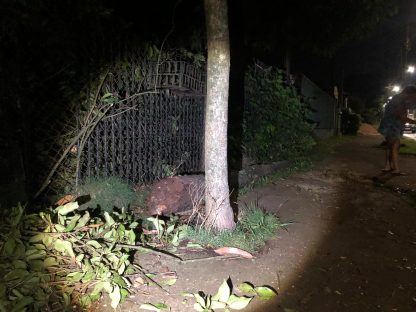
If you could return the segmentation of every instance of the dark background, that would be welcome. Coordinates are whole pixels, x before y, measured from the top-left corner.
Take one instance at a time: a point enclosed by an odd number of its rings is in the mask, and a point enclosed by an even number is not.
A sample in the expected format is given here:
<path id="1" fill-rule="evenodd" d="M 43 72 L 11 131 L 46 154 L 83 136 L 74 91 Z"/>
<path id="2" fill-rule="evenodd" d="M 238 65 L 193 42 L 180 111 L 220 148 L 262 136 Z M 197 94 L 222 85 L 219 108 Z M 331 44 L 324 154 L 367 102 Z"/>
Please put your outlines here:
<path id="1" fill-rule="evenodd" d="M 205 27 L 203 1 L 191 0 L 118 1 L 82 0 L 0 0 L 0 7 L 0 103 L 1 185 L 4 193 L 9 193 L 8 185 L 24 185 L 18 196 L 30 197 L 36 187 L 36 177 L 41 169 L 36 162 L 41 147 L 37 146 L 39 137 L 48 130 L 45 126 L 62 117 L 65 107 L 76 98 L 83 86 L 104 65 L 125 49 L 134 50 L 146 41 L 166 49 L 182 47 L 196 53 L 206 54 Z M 413 0 L 386 0 L 382 1 L 360 0 L 341 1 L 335 0 L 315 0 L 267 1 L 229 0 L 229 21 L 231 48 L 230 118 L 241 115 L 244 72 L 247 66 L 257 59 L 267 64 L 284 68 L 289 65 L 292 73 L 303 73 L 331 95 L 335 86 L 367 107 L 378 105 L 380 96 L 386 95 L 386 86 L 402 79 L 405 66 L 416 61 L 414 47 L 416 6 Z"/>

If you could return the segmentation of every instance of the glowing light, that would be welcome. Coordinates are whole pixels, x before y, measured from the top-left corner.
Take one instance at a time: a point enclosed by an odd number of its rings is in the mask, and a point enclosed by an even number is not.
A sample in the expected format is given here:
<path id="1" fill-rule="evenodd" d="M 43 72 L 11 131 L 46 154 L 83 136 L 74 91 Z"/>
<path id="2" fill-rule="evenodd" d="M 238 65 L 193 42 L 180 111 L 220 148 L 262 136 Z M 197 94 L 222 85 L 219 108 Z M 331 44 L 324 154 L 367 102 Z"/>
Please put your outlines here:
<path id="1" fill-rule="evenodd" d="M 410 73 L 414 73 L 415 69 L 415 66 L 411 65 L 409 67 L 408 65 L 407 72 Z"/>
<path id="2" fill-rule="evenodd" d="M 400 87 L 399 85 L 394 85 L 392 89 L 392 91 L 397 93 L 398 92 L 399 92 L 401 88 Z"/>
<path id="3" fill-rule="evenodd" d="M 387 99 L 391 100 L 392 98 L 392 96 L 391 96 Z"/>

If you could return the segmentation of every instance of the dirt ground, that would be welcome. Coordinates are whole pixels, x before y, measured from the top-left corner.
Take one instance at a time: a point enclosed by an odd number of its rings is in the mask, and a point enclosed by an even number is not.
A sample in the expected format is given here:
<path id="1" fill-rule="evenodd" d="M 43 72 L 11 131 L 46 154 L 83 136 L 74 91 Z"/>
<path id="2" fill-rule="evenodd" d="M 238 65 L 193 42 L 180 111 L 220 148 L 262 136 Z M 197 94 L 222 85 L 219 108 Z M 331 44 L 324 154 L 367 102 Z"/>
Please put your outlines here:
<path id="1" fill-rule="evenodd" d="M 139 304 L 164 302 L 174 311 L 193 311 L 193 300 L 185 301 L 180 292 L 202 292 L 214 294 L 224 279 L 231 278 L 235 286 L 246 280 L 256 285 L 270 285 L 278 291 L 277 299 L 270 301 L 253 300 L 245 311 L 319 312 L 334 311 L 340 312 L 381 311 L 416 311 L 416 215 L 414 191 L 416 187 L 416 158 L 409 156 L 401 156 L 401 169 L 410 175 L 391 178 L 384 185 L 375 184 L 372 178 L 380 173 L 383 163 L 384 151 L 377 147 L 383 139 L 379 135 L 371 134 L 361 136 L 334 147 L 318 167 L 311 171 L 297 174 L 289 178 L 267 186 L 255 189 L 238 200 L 240 205 L 256 200 L 267 210 L 275 213 L 284 221 L 294 222 L 273 240 L 253 259 L 218 260 L 181 264 L 163 256 L 149 255 L 140 263 L 157 272 L 176 272 L 177 283 L 167 288 L 169 294 L 154 286 L 137 289 L 137 294 L 129 298 L 117 311 L 138 311 Z M 105 297 L 95 311 L 112 311 Z"/>

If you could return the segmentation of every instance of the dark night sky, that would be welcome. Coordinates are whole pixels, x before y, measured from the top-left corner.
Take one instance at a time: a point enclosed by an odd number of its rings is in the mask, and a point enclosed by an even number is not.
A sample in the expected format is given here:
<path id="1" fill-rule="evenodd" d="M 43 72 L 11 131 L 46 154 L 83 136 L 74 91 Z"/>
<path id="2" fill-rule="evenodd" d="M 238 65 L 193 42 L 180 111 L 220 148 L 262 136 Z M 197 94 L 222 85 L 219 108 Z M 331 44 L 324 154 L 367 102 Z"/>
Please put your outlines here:
<path id="1" fill-rule="evenodd" d="M 12 19 L 12 26 L 21 31 L 17 41 L 24 42 L 27 36 L 31 47 L 20 44 L 18 53 L 23 54 L 27 53 L 31 63 L 43 62 L 39 58 L 47 58 L 52 61 L 44 64 L 53 75 L 54 67 L 60 66 L 52 60 L 79 44 L 79 48 L 67 53 L 77 61 L 83 57 L 98 58 L 92 50 L 104 44 L 105 50 L 123 41 L 128 45 L 134 41 L 152 40 L 158 45 L 174 24 L 173 31 L 167 41 L 167 47 L 181 46 L 205 48 L 203 0 L 183 0 L 179 2 L 172 0 L 157 0 L 148 2 L 127 0 L 115 1 L 75 1 L 63 0 L 59 2 L 47 0 L 35 0 L 31 3 L 40 3 L 38 10 L 33 4 L 26 13 L 23 5 L 16 5 L 23 13 Z M 410 36 L 412 40 L 416 27 L 410 16 L 416 16 L 414 0 L 395 0 L 401 8 L 397 15 L 390 18 L 379 25 L 364 39 L 354 39 L 339 49 L 331 58 L 317 56 L 304 47 L 297 47 L 303 44 L 302 40 L 297 42 L 292 50 L 292 69 L 296 72 L 303 72 L 325 89 L 330 90 L 334 84 L 341 85 L 343 80 L 346 91 L 362 94 L 368 91 L 373 95 L 381 91 L 381 86 L 395 79 L 400 71 L 401 51 L 405 40 L 406 24 L 410 19 Z M 272 65 L 282 66 L 287 38 L 291 36 L 290 32 L 298 33 L 309 31 L 320 40 L 320 32 L 325 37 L 325 29 L 333 26 L 330 21 L 322 22 L 312 14 L 305 17 L 309 9 L 296 6 L 303 4 L 312 8 L 317 6 L 315 2 L 298 0 L 288 1 L 269 1 L 229 0 L 230 30 L 234 60 L 244 53 L 246 57 L 255 57 Z M 342 2 L 331 0 L 326 1 L 320 0 L 321 8 L 315 12 L 325 11 L 325 3 L 333 6 L 332 10 L 342 17 L 343 11 L 348 9 Z M 19 23 L 43 23 L 42 19 L 48 20 L 44 27 L 38 29 L 30 27 L 25 31 L 20 28 Z M 260 48 L 246 47 L 257 40 L 263 40 L 263 44 L 269 52 L 262 52 Z M 103 8 L 108 9 L 109 15 L 97 16 L 97 3 L 103 4 Z M 7 3 L 14 13 L 13 5 L 20 2 L 2 0 L 0 3 Z M 347 18 L 339 27 L 350 28 L 354 22 L 349 23 Z M 408 55 L 410 61 L 415 54 L 412 49 Z M 324 38 L 329 43 L 336 38 Z M 172 10 L 178 2 L 175 15 Z M 35 16 L 31 22 L 29 16 Z M 11 13 L 6 13 L 6 19 Z M 33 70 L 40 72 L 37 67 Z M 8 29 L 4 27 L 6 34 Z"/>
<path id="2" fill-rule="evenodd" d="M 298 69 L 304 72 L 319 83 L 323 87 L 329 89 L 332 82 L 339 86 L 343 83 L 346 91 L 371 98 L 376 96 L 385 91 L 384 86 L 400 81 L 400 76 L 406 66 L 404 52 L 404 45 L 406 41 L 406 29 L 409 24 L 410 49 L 407 54 L 407 64 L 414 64 L 416 60 L 415 43 L 416 25 L 413 17 L 416 16 L 416 5 L 415 1 L 404 0 L 406 1 L 397 1 L 400 5 L 398 13 L 381 23 L 369 34 L 365 38 L 353 40 L 345 46 L 339 49 L 333 59 L 323 58 L 301 55 L 297 55 Z"/>

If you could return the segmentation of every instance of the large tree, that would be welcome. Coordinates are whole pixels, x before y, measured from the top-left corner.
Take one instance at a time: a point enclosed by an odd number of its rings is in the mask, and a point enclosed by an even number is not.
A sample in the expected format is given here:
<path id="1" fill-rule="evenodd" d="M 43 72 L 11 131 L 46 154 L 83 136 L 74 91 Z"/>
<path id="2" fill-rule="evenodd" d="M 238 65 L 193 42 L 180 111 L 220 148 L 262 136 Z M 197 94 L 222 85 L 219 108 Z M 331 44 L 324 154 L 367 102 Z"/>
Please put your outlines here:
<path id="1" fill-rule="evenodd" d="M 205 0 L 205 8 L 208 52 L 207 71 L 207 93 L 205 123 L 205 170 L 206 188 L 205 195 L 207 220 L 206 221 L 206 228 L 216 230 L 226 230 L 235 228 L 234 217 L 229 198 L 228 172 L 227 161 L 227 133 L 230 57 L 228 22 L 227 0 Z"/>

